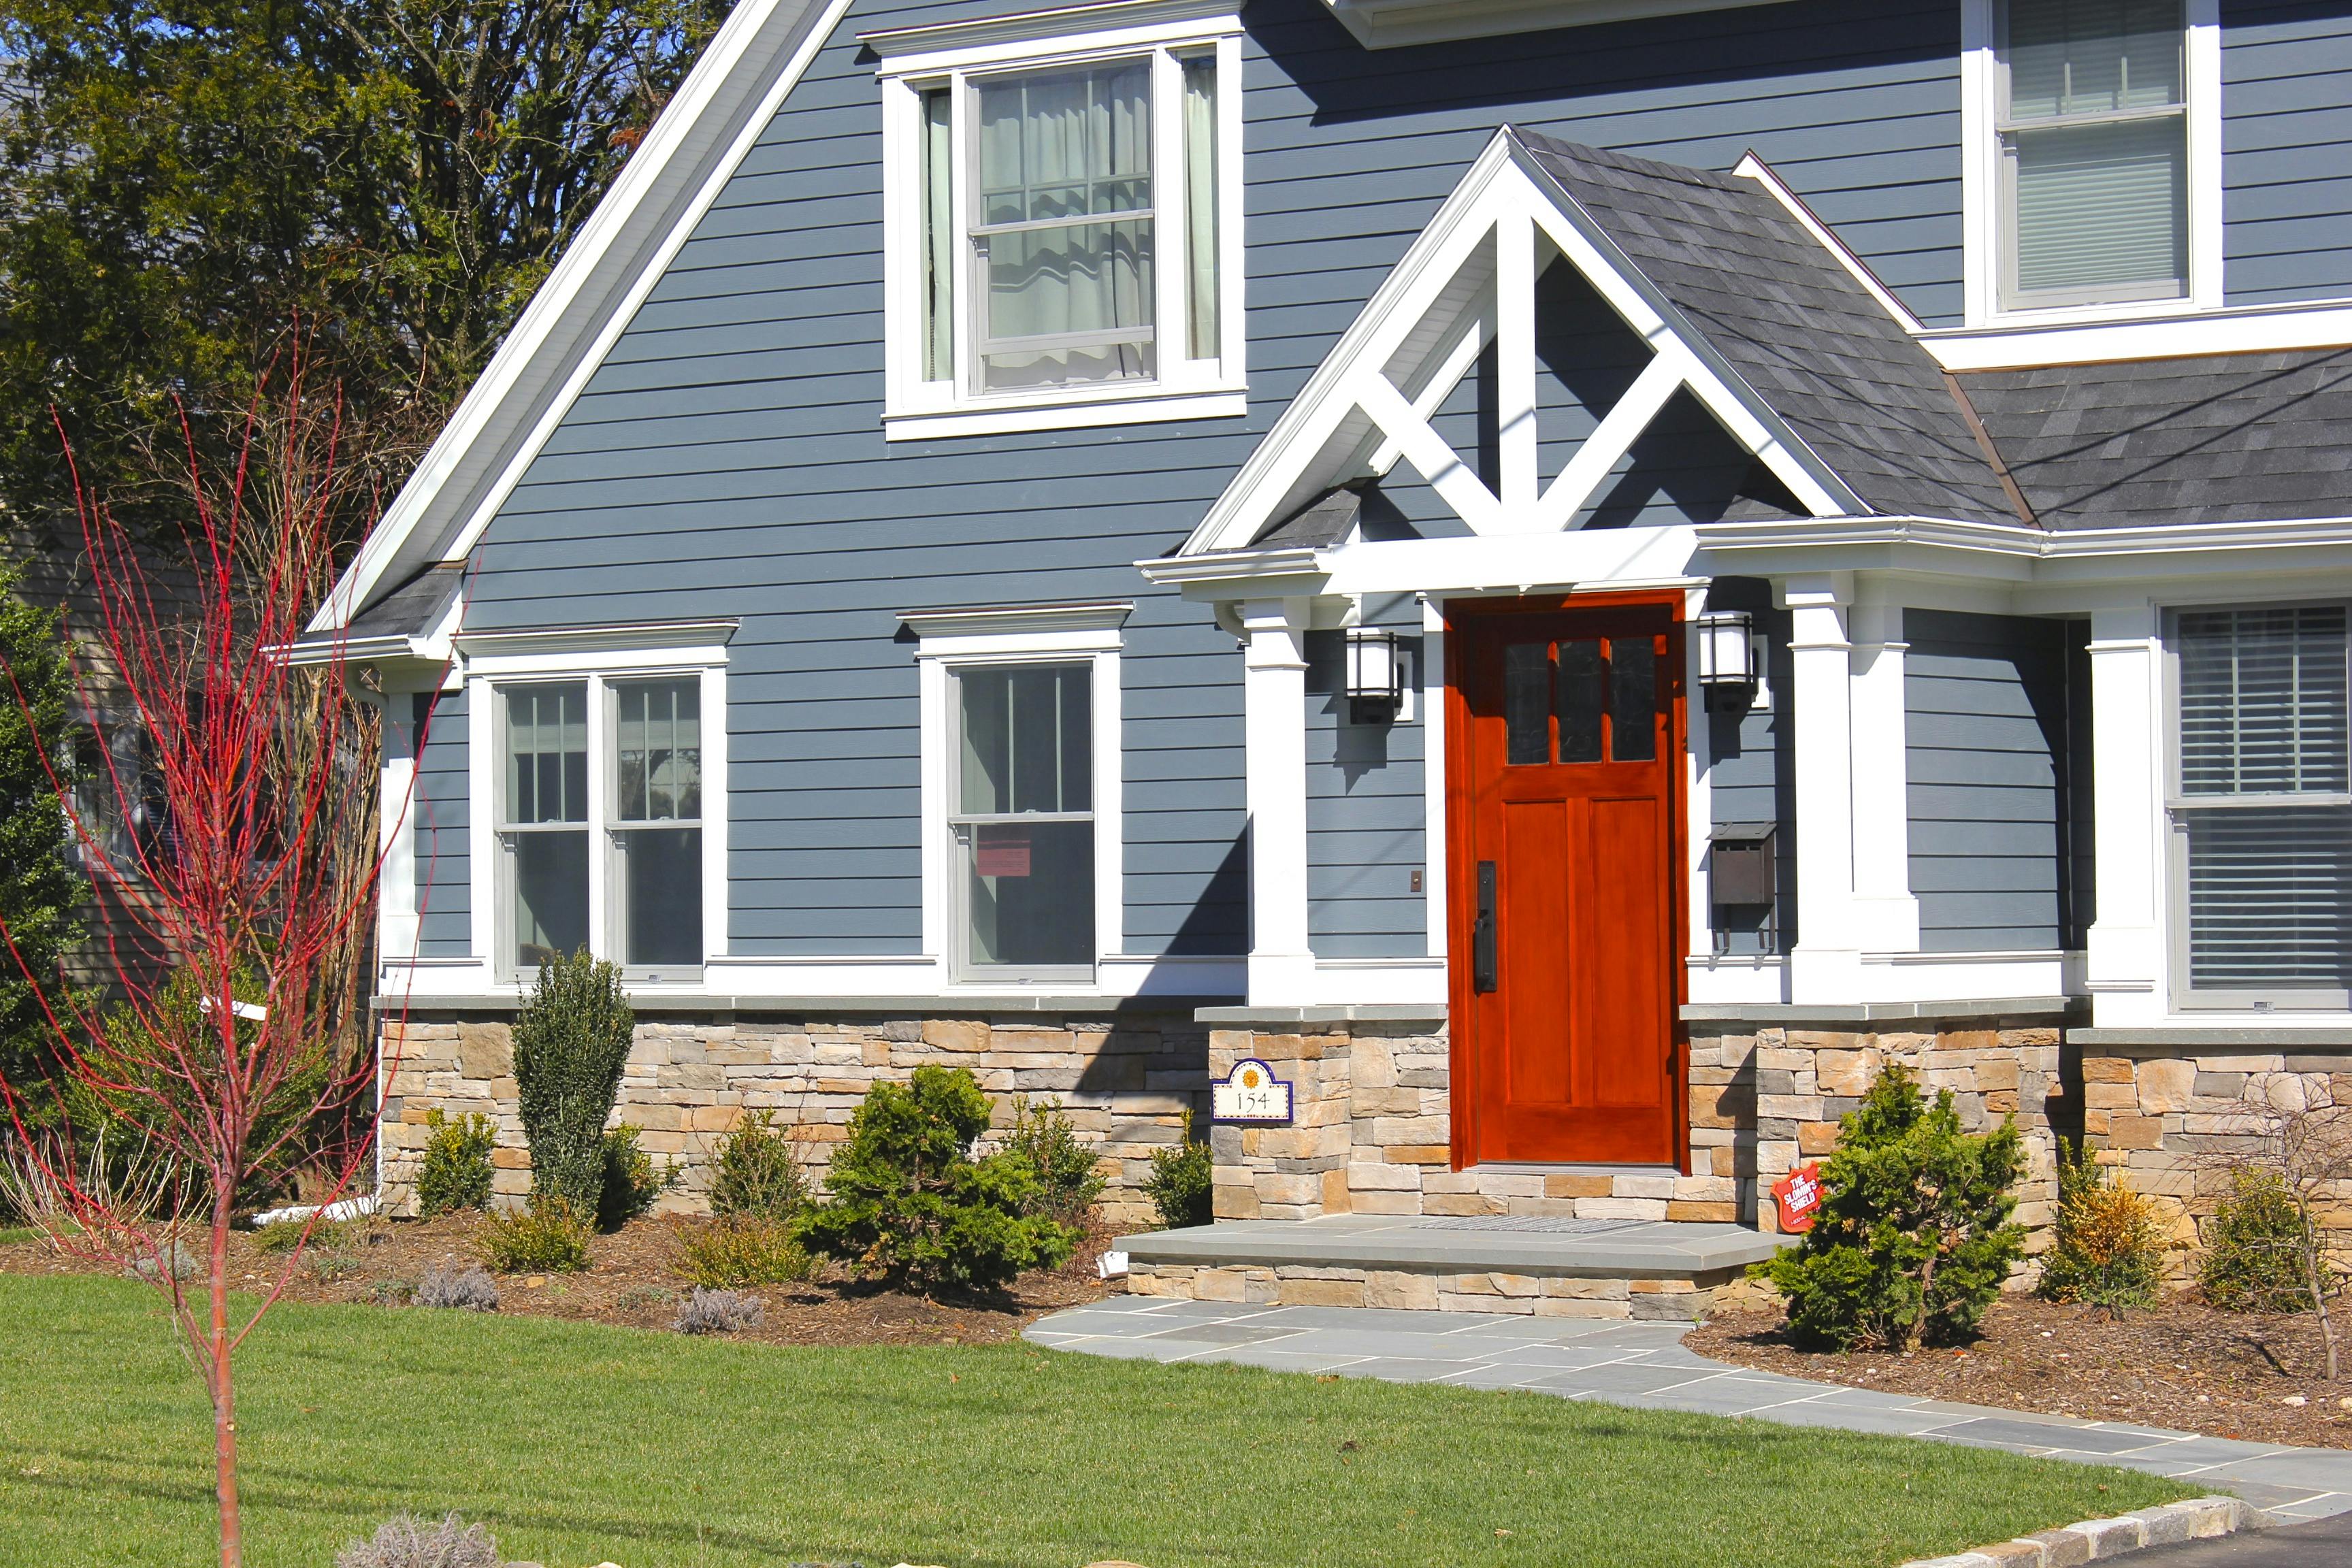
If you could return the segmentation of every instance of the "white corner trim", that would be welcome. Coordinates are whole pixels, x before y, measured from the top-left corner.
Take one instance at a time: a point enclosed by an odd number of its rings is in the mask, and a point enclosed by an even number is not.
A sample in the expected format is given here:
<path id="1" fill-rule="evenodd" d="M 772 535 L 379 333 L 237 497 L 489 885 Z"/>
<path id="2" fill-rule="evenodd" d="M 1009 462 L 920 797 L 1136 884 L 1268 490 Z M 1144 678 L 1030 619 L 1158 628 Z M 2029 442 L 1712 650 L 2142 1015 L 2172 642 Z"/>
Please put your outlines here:
<path id="1" fill-rule="evenodd" d="M 783 0 L 744 0 L 720 28 L 541 287 L 313 618 L 311 630 L 331 629 L 355 614 L 404 552 L 470 450 L 486 434 L 493 416 L 545 354 L 562 352 L 562 333 L 585 299 L 589 285 L 625 241 L 641 237 L 646 220 L 640 213 L 688 147 L 698 121 L 712 110 Z M 822 0 L 822 11 L 695 194 L 625 287 L 607 295 L 612 307 L 565 381 L 438 556 L 445 561 L 463 560 L 568 411 L 687 239 L 847 11 L 852 0 Z"/>
<path id="2" fill-rule="evenodd" d="M 1891 317 L 1916 337 L 1925 329 L 1915 315 L 1876 276 L 1826 223 L 1757 154 L 1749 151 L 1733 169 L 1732 174 L 1757 182 L 1819 243 L 1823 246 Z"/>
<path id="3" fill-rule="evenodd" d="M 2160 319 L 2089 323 L 2073 321 L 2031 324 L 2022 321 L 1990 328 L 1928 330 L 1920 334 L 1921 342 L 1948 371 L 1964 372 L 2240 353 L 2352 347 L 2352 301 L 2340 299 L 2179 314 L 2178 301 L 2168 302 L 2176 313 Z"/>
<path id="4" fill-rule="evenodd" d="M 877 75 L 893 75 L 994 61 L 1000 46 L 1014 58 L 1027 58 L 1042 43 L 1058 49 L 1091 47 L 1095 41 L 1108 38 L 1122 44 L 1142 41 L 1141 35 L 1173 26 L 1183 38 L 1200 36 L 1202 22 L 1213 22 L 1238 32 L 1240 0 L 1109 0 L 1106 3 L 1049 8 L 967 21 L 870 30 L 856 36 L 878 58 Z"/>
<path id="5" fill-rule="evenodd" d="M 1068 395 L 1046 400 L 1000 407 L 975 404 L 950 413 L 886 413 L 883 424 L 887 441 L 902 441 L 1244 416 L 1249 410 L 1246 391 L 1237 384 L 1223 390 L 1173 392 L 1147 396 L 1122 391 L 1109 395 Z"/>

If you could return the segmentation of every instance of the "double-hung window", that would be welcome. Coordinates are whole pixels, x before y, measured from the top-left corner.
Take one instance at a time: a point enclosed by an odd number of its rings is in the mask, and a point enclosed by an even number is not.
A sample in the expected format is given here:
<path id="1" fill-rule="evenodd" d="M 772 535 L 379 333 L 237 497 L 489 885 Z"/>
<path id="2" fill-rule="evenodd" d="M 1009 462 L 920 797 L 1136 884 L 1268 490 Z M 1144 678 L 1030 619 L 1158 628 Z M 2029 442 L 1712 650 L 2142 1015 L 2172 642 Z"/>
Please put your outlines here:
<path id="1" fill-rule="evenodd" d="M 1092 666 L 1089 662 L 959 666 L 951 671 L 957 742 L 950 817 L 961 902 L 961 968 L 968 972 L 1088 972 L 1095 956 L 1095 841 Z"/>
<path id="2" fill-rule="evenodd" d="M 2178 924 L 2186 999 L 2202 1005 L 2342 1007 L 2352 992 L 2352 703 L 2347 703 L 2347 609 L 2335 605 L 2179 611 L 2171 620 L 2177 709 L 2177 760 L 2173 798 L 2177 889 L 2186 915 Z"/>
<path id="3" fill-rule="evenodd" d="M 666 673 L 515 681 L 496 687 L 499 757 L 496 800 L 500 884 L 499 965 L 524 976 L 547 959 L 585 949 L 612 959 L 640 978 L 688 977 L 705 959 L 705 887 L 703 675 Z"/>
<path id="4" fill-rule="evenodd" d="M 1997 15 L 1993 100 L 1997 145 L 1998 306 L 2013 310 L 2178 299 L 2190 295 L 2192 162 L 2187 0 L 1993 0 Z"/>
<path id="5" fill-rule="evenodd" d="M 1085 37 L 950 48 L 958 28 L 921 28 L 868 37 L 884 57 L 889 225 L 886 237 L 892 435 L 920 435 L 1242 412 L 1239 317 L 1237 26 L 1228 19 L 1110 27 Z"/>

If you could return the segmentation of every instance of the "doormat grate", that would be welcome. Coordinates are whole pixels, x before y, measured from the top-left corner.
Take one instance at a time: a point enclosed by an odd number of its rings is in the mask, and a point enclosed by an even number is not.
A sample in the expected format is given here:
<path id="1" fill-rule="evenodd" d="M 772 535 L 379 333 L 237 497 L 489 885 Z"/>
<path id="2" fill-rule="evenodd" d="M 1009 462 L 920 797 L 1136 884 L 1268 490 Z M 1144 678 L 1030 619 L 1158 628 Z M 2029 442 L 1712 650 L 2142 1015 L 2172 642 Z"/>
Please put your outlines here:
<path id="1" fill-rule="evenodd" d="M 1569 1235 L 1597 1235 L 1643 1227 L 1654 1222 L 1635 1220 L 1514 1215 L 1490 1216 L 1436 1217 L 1423 1220 L 1410 1228 L 1420 1230 L 1509 1232 Z"/>

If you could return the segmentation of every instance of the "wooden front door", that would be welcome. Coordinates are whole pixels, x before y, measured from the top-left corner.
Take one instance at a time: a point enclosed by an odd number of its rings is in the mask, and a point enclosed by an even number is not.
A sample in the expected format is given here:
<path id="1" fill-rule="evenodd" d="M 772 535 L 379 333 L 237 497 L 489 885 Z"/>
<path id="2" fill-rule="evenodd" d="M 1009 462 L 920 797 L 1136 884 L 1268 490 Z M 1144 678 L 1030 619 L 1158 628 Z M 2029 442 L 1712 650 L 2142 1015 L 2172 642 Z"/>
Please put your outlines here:
<path id="1" fill-rule="evenodd" d="M 1455 1162 L 1679 1164 L 1681 1124 L 1676 1055 L 1680 910 L 1681 640 L 1674 603 L 1523 605 L 1461 616 L 1454 622 L 1450 762 L 1454 820 L 1452 983 L 1455 1035 Z"/>

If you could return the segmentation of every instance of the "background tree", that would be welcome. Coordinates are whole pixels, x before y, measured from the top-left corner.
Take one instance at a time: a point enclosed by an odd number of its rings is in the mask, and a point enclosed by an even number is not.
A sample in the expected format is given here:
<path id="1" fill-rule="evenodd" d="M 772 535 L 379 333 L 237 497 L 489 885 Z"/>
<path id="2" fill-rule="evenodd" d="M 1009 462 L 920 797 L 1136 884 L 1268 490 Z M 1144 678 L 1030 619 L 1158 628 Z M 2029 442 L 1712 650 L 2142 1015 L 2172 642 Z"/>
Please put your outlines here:
<path id="1" fill-rule="evenodd" d="M 730 6 L 723 0 L 0 0 L 0 65 L 9 87 L 0 112 L 0 494 L 21 509 L 68 503 L 69 490 L 46 409 L 61 409 L 89 493 L 121 521 L 169 528 L 187 475 L 180 440 L 184 407 L 209 466 L 226 472 L 257 374 L 303 322 L 314 383 L 346 388 L 341 445 L 346 503 L 330 523 L 345 535 L 365 521 L 367 497 L 403 478 Z"/>
<path id="2" fill-rule="evenodd" d="M 12 679 L 13 689 L 0 690 L 0 922 L 11 932 L 29 968 L 44 975 L 56 975 L 59 959 L 81 934 L 76 913 L 84 888 L 68 862 L 68 817 L 58 807 L 49 767 L 68 763 L 71 683 L 57 615 L 15 598 L 22 573 L 16 566 L 0 564 L 0 665 Z M 37 997 L 14 964 L 0 961 L 0 1080 L 29 1085 L 44 1078 L 47 1033 Z"/>
<path id="3" fill-rule="evenodd" d="M 207 476 L 192 475 L 193 516 L 180 544 L 190 583 L 159 591 L 137 538 L 95 501 L 79 512 L 95 612 L 68 618 L 78 675 L 95 666 L 134 712 L 152 761 L 150 779 L 127 778 L 108 760 L 92 788 L 113 791 L 127 817 L 134 790 L 160 797 L 167 830 L 110 847 L 59 789 L 46 809 L 68 808 L 94 901 L 120 909 L 100 942 L 111 1006 L 43 973 L 2 908 L 0 935 L 36 996 L 58 1071 L 51 1094 L 75 1114 L 44 1130 L 29 1087 L 0 1080 L 0 1100 L 27 1172 L 13 1185 L 40 1197 L 33 1218 L 62 1251 L 138 1271 L 159 1289 L 212 1402 L 222 1563 L 243 1562 L 234 1368 L 236 1352 L 299 1267 L 309 1222 L 270 1281 L 236 1280 L 259 1305 L 231 1303 L 230 1225 L 255 1182 L 299 1156 L 323 1173 L 321 1199 L 334 1201 L 364 1166 L 373 1132 L 365 1110 L 375 1063 L 336 1050 L 352 999 L 339 958 L 371 915 L 379 863 L 373 840 L 350 830 L 351 816 L 373 811 L 370 793 L 351 787 L 365 755 L 365 721 L 331 647 L 320 664 L 298 668 L 278 652 L 302 631 L 337 509 L 334 411 L 306 406 L 299 367 L 278 390 L 292 451 L 245 451 L 215 506 Z M 118 1183 L 82 1146 L 121 1127 L 163 1171 L 154 1180 Z M 170 954 L 164 974 L 136 956 Z"/>

